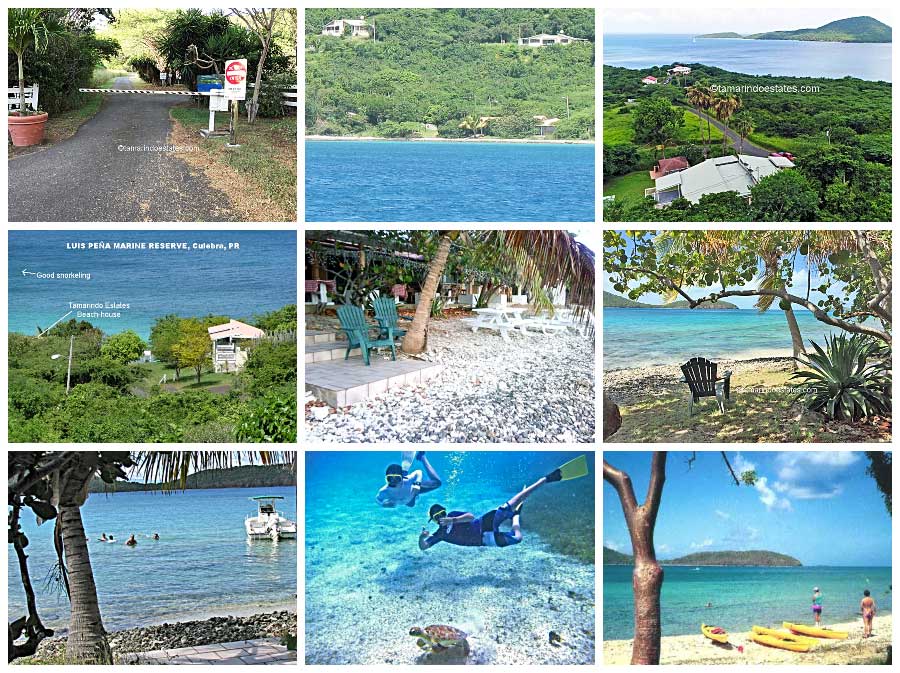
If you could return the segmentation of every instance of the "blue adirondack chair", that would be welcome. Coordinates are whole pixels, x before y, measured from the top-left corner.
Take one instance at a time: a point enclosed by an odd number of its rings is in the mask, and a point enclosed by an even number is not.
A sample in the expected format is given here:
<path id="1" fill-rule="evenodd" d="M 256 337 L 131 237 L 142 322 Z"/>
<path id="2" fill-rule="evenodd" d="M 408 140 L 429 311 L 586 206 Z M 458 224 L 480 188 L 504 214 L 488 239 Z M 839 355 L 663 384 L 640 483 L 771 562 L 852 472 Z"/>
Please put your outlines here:
<path id="1" fill-rule="evenodd" d="M 715 397 L 721 412 L 725 414 L 725 400 L 730 399 L 730 383 L 731 371 L 725 371 L 723 377 L 717 377 L 717 364 L 700 357 L 694 357 L 680 367 L 684 375 L 680 382 L 687 384 L 690 390 L 689 411 L 689 416 L 692 416 L 693 404 L 704 397 Z"/>
<path id="2" fill-rule="evenodd" d="M 390 297 L 381 297 L 373 300 L 373 306 L 376 320 L 380 328 L 380 338 L 387 338 L 387 329 L 391 327 L 394 337 L 400 337 L 406 334 L 406 330 L 399 328 L 399 320 L 405 320 L 409 321 L 412 319 L 399 315 L 398 313 L 394 299 Z"/>
<path id="3" fill-rule="evenodd" d="M 381 347 L 390 347 L 392 355 L 392 360 L 396 360 L 396 349 L 392 328 L 386 328 L 387 338 L 372 339 L 369 335 L 370 330 L 374 328 L 366 323 L 364 311 L 359 307 L 351 305 L 338 306 L 337 312 L 342 329 L 348 336 L 348 345 L 344 360 L 347 360 L 352 349 L 359 347 L 366 366 L 370 366 L 369 350 Z"/>

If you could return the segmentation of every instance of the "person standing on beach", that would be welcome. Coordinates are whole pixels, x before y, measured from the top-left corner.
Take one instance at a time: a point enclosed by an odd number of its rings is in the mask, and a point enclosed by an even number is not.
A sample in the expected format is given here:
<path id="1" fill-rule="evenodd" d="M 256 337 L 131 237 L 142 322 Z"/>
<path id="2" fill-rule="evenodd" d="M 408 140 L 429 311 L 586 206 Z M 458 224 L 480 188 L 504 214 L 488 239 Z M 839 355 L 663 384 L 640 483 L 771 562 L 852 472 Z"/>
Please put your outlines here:
<path id="1" fill-rule="evenodd" d="M 871 637 L 874 618 L 876 611 L 876 604 L 870 593 L 870 592 L 867 588 L 864 592 L 864 597 L 860 603 L 860 607 L 864 628 L 863 638 L 867 638 Z"/>
<path id="2" fill-rule="evenodd" d="M 812 599 L 812 610 L 814 614 L 815 622 L 817 626 L 820 625 L 822 609 L 822 595 L 820 592 L 818 587 L 815 587 Z"/>
<path id="3" fill-rule="evenodd" d="M 382 507 L 391 508 L 400 503 L 414 508 L 418 495 L 438 489 L 442 484 L 441 480 L 425 455 L 425 451 L 418 451 L 414 459 L 419 461 L 425 469 L 429 477 L 428 481 L 423 481 L 423 474 L 420 469 L 407 474 L 407 470 L 398 464 L 392 464 L 387 467 L 385 476 L 386 485 L 381 488 L 376 496 L 376 502 Z"/>

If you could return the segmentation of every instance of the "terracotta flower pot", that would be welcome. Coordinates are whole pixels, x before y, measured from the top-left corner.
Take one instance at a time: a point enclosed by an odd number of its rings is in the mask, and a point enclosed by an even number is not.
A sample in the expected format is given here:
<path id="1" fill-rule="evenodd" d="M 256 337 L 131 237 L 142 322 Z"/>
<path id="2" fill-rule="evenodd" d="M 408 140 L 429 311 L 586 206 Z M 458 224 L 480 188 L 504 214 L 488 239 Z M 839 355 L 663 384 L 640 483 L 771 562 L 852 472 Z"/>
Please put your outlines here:
<path id="1" fill-rule="evenodd" d="M 8 129 L 14 146 L 19 147 L 25 147 L 37 144 L 43 141 L 44 130 L 48 117 L 48 113 L 41 113 L 32 115 L 22 116 L 17 112 L 8 116 Z"/>

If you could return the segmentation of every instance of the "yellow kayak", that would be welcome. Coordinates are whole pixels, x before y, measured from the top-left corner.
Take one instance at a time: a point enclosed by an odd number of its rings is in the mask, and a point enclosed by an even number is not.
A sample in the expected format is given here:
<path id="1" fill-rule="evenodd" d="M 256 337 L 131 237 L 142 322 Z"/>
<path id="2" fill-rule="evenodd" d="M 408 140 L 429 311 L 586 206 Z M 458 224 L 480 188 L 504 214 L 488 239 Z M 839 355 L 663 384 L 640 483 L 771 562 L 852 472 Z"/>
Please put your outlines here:
<path id="1" fill-rule="evenodd" d="M 783 622 L 783 627 L 791 631 L 796 634 L 800 634 L 819 638 L 840 639 L 844 639 L 848 638 L 848 632 L 835 631 L 827 629 L 791 623 L 787 622 Z"/>
<path id="2" fill-rule="evenodd" d="M 813 646 L 819 642 L 817 639 L 800 635 L 794 634 L 788 631 L 783 631 L 754 625 L 752 629 L 753 634 L 764 635 L 800 643 L 805 643 Z"/>
<path id="3" fill-rule="evenodd" d="M 716 642 L 723 643 L 727 643 L 729 634 L 719 627 L 712 626 L 708 626 L 705 624 L 701 624 L 701 633 L 708 638 Z M 721 632 L 714 632 L 717 630 Z"/>
<path id="4" fill-rule="evenodd" d="M 798 642 L 777 637 L 778 636 L 751 633 L 749 638 L 753 641 L 768 646 L 798 652 L 807 652 L 811 646 L 809 642 Z"/>

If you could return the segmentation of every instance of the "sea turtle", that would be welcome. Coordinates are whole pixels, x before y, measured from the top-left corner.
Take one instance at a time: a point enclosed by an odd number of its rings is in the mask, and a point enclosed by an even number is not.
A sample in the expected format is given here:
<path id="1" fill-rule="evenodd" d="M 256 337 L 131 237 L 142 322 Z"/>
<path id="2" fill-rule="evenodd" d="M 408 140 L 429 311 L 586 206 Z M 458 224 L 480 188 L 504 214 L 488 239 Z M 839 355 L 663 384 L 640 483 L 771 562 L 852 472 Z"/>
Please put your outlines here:
<path id="1" fill-rule="evenodd" d="M 468 645 L 467 638 L 468 634 L 454 627 L 446 625 L 431 625 L 424 628 L 415 626 L 410 629 L 409 635 L 417 638 L 417 645 L 427 652 L 442 652 L 451 648 L 460 647 L 467 651 Z"/>

